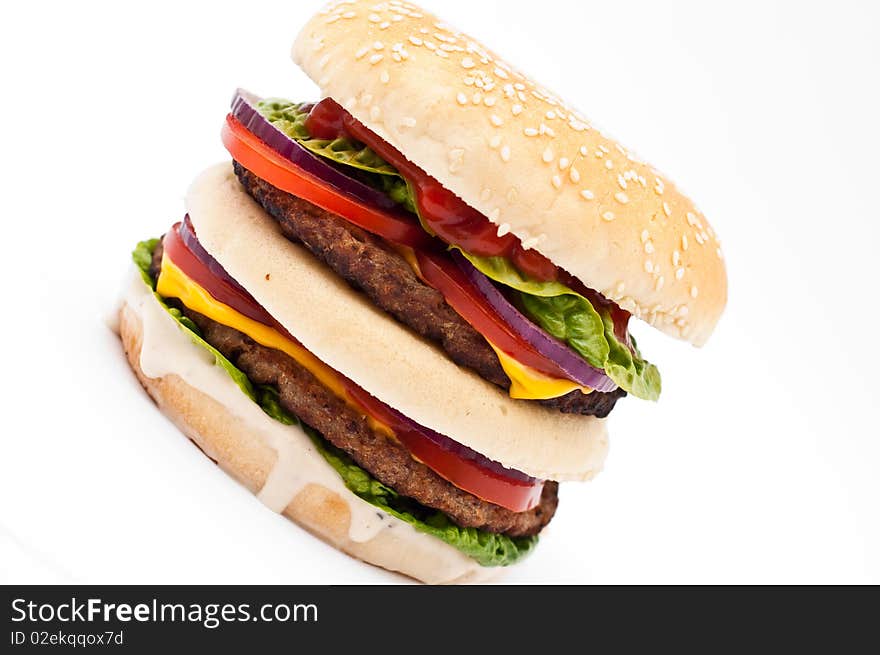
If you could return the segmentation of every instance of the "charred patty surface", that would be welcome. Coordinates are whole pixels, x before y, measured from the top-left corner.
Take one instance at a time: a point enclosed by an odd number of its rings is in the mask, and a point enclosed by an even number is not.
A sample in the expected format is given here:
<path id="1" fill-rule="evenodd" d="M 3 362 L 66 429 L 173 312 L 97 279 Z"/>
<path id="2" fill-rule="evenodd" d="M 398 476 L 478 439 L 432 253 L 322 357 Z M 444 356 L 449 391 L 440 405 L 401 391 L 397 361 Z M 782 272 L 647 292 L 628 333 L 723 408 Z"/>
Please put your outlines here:
<path id="1" fill-rule="evenodd" d="M 413 459 L 403 445 L 372 429 L 364 416 L 350 407 L 289 356 L 283 352 L 260 345 L 241 332 L 212 320 L 181 305 L 182 311 L 198 326 L 204 339 L 218 350 L 257 384 L 271 385 L 278 390 L 280 405 L 322 434 L 326 439 L 351 456 L 354 461 L 376 478 L 402 495 L 415 499 L 421 504 L 444 512 L 458 525 L 516 536 L 528 536 L 536 534 L 552 519 L 558 503 L 556 482 L 545 482 L 539 506 L 525 512 L 515 512 L 483 500 L 451 484 L 425 465 Z M 150 273 L 154 279 L 158 278 L 163 250 L 161 242 L 154 252 Z"/>
<path id="2" fill-rule="evenodd" d="M 381 240 L 343 219 L 291 194 L 281 191 L 234 161 L 235 172 L 245 189 L 279 224 L 284 234 L 293 241 L 300 242 L 350 284 L 367 295 L 373 303 L 422 336 L 438 344 L 458 365 L 472 369 L 488 381 L 505 389 L 509 388 L 510 382 L 495 353 L 484 338 L 447 304 L 442 294 L 419 279 L 404 258 Z M 586 395 L 577 390 L 558 398 L 539 401 L 542 405 L 564 412 L 605 417 L 613 408 L 617 400 L 627 394 L 622 389 L 606 393 L 594 392 Z"/>
<path id="3" fill-rule="evenodd" d="M 535 535 L 551 520 L 557 505 L 557 482 L 546 482 L 539 506 L 527 512 L 515 512 L 482 500 L 458 488 L 412 457 L 403 445 L 372 429 L 363 416 L 349 406 L 285 353 L 258 344 L 242 333 L 185 308 L 184 313 L 197 324 L 207 342 L 219 350 L 255 383 L 271 385 L 278 390 L 280 403 L 284 408 L 321 433 L 327 440 L 350 455 L 354 461 L 377 479 L 403 495 L 414 499 L 423 505 L 442 511 L 459 525 L 517 536 Z"/>

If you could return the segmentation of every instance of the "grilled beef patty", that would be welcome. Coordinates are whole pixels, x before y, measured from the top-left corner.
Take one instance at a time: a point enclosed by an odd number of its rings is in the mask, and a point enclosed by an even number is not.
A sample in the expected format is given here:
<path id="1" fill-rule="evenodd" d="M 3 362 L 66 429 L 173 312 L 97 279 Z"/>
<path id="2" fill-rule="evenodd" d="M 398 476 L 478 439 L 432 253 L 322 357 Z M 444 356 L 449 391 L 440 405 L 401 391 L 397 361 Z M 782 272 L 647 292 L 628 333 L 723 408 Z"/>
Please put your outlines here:
<path id="1" fill-rule="evenodd" d="M 246 169 L 237 162 L 233 162 L 236 174 L 246 190 L 279 224 L 284 234 L 293 241 L 301 243 L 351 285 L 366 294 L 372 302 L 423 337 L 439 345 L 459 365 L 473 370 L 486 380 L 508 390 L 510 382 L 490 344 L 477 331 L 447 304 L 442 294 L 420 280 L 403 257 L 377 237 L 368 233 L 342 218 L 293 195 L 279 190 Z M 535 402 L 560 411 L 604 418 L 626 392 L 619 388 L 613 391 L 584 394 L 577 390 L 560 397 Z"/>
<path id="2" fill-rule="evenodd" d="M 287 354 L 258 344 L 246 335 L 187 308 L 174 299 L 168 299 L 198 326 L 204 339 L 219 351 L 256 384 L 271 385 L 277 389 L 282 407 L 322 434 L 324 438 L 345 452 L 359 465 L 380 481 L 404 496 L 412 498 L 425 506 L 445 512 L 456 524 L 517 537 L 535 535 L 550 521 L 556 510 L 558 482 L 545 482 L 540 502 L 534 509 L 524 512 L 516 512 L 483 500 L 453 485 L 424 464 L 414 459 L 402 444 L 371 428 L 363 415 L 350 407 Z M 154 251 L 150 273 L 154 280 L 158 277 L 163 249 L 161 243 Z"/>

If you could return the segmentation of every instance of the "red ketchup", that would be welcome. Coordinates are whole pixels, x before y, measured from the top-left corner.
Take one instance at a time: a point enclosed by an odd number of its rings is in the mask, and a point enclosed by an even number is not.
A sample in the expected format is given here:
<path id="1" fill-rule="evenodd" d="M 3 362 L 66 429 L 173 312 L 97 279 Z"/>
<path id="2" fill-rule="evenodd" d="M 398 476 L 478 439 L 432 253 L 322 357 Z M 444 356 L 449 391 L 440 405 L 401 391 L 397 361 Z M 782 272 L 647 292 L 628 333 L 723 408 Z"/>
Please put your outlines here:
<path id="1" fill-rule="evenodd" d="M 521 271 L 541 281 L 558 280 L 561 271 L 548 259 L 536 251 L 523 248 L 519 238 L 509 233 L 499 238 L 496 227 L 484 215 L 467 205 L 433 178 L 408 160 L 397 150 L 373 133 L 331 98 L 326 98 L 312 107 L 305 124 L 312 137 L 324 139 L 345 137 L 364 143 L 397 169 L 415 187 L 417 204 L 422 218 L 439 237 L 448 243 L 458 246 L 467 252 L 480 256 L 499 256 L 507 258 Z"/>

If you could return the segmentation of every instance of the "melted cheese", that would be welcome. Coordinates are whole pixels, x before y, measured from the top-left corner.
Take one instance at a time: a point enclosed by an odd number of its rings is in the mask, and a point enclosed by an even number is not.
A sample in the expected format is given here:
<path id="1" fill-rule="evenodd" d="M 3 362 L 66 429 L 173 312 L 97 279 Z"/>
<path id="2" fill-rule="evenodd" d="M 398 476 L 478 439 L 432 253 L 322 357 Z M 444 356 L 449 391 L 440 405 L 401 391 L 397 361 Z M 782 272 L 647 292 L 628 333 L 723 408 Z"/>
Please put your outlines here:
<path id="1" fill-rule="evenodd" d="M 333 370 L 300 345 L 274 329 L 245 316 L 229 306 L 216 300 L 213 296 L 188 276 L 165 254 L 162 259 L 161 270 L 157 283 L 157 292 L 160 296 L 177 298 L 187 307 L 217 322 L 242 332 L 261 345 L 282 351 L 315 376 L 321 384 L 328 388 L 331 392 L 367 418 L 370 427 L 394 439 L 393 431 L 386 425 L 376 420 L 365 412 L 362 406 L 349 395 L 339 375 Z"/>
<path id="2" fill-rule="evenodd" d="M 531 399 L 538 400 L 554 398 L 564 395 L 574 390 L 579 390 L 585 394 L 592 393 L 592 389 L 569 380 L 550 377 L 520 362 L 500 349 L 484 336 L 495 352 L 503 369 L 511 381 L 509 392 L 510 397 L 516 399 Z M 416 274 L 425 284 L 429 284 L 422 274 L 414 250 L 404 245 L 394 245 L 395 249 L 404 259 Z"/>
<path id="3" fill-rule="evenodd" d="M 579 390 L 585 394 L 591 393 L 592 389 L 569 380 L 555 378 L 547 376 L 532 368 L 519 362 L 504 352 L 489 341 L 489 345 L 492 347 L 499 359 L 501 366 L 511 381 L 509 392 L 510 397 L 517 399 L 547 399 L 559 397 L 575 390 Z"/>

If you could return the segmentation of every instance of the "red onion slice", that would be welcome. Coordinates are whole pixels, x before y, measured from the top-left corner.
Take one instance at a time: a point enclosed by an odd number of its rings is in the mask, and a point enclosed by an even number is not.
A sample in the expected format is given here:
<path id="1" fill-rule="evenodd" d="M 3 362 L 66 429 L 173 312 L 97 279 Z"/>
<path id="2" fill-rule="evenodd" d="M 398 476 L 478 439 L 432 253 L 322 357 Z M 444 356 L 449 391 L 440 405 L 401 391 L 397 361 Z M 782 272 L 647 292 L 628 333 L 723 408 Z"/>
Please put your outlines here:
<path id="1" fill-rule="evenodd" d="M 339 192 L 350 196 L 361 202 L 399 216 L 411 217 L 407 213 L 400 209 L 399 205 L 386 194 L 346 175 L 328 162 L 312 153 L 276 127 L 256 109 L 256 103 L 260 100 L 258 96 L 239 88 L 233 97 L 231 108 L 232 115 L 249 131 L 265 143 L 273 150 L 308 173 L 321 180 Z"/>
<path id="2" fill-rule="evenodd" d="M 495 286 L 490 279 L 480 272 L 462 255 L 454 249 L 451 255 L 468 280 L 480 293 L 492 307 L 518 335 L 538 352 L 556 363 L 566 374 L 569 380 L 601 392 L 607 392 L 616 389 L 618 385 L 601 370 L 593 367 L 566 345 L 555 339 L 521 313 Z"/>

